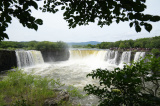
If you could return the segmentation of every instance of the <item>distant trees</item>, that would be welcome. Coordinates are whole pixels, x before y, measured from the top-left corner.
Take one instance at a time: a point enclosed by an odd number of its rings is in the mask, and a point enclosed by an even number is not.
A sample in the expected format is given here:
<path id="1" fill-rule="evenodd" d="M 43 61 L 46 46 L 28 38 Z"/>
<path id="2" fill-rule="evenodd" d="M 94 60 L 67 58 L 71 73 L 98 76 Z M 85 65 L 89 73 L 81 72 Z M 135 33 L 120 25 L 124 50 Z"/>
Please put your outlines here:
<path id="1" fill-rule="evenodd" d="M 12 48 L 26 48 L 27 46 L 25 42 L 19 42 L 7 41 L 3 41 L 1 42 L 0 43 L 0 48 L 5 48 L 3 49 Z"/>
<path id="2" fill-rule="evenodd" d="M 119 46 L 119 48 L 123 48 L 127 47 L 122 41 Z"/>
<path id="3" fill-rule="evenodd" d="M 24 42 L 19 42 L 7 41 L 3 41 L 1 42 L 0 43 L 0 48 L 5 49 L 25 49 L 29 50 L 27 49 L 32 50 L 57 50 L 64 49 L 68 48 L 68 45 L 65 43 L 61 41 L 55 42 L 44 41 L 40 42 L 36 41 Z"/>
<path id="4" fill-rule="evenodd" d="M 107 49 L 119 49 L 117 48 L 123 49 L 138 48 L 146 48 L 150 49 L 155 48 L 160 48 L 160 36 L 154 36 L 156 37 L 146 38 L 142 38 L 134 40 L 130 39 L 131 40 L 126 40 L 122 41 L 122 40 L 114 42 L 101 42 L 100 44 L 94 45 L 89 44 L 87 45 L 72 45 L 73 48 L 92 48 Z"/>
<path id="5" fill-rule="evenodd" d="M 45 51 L 48 50 L 58 50 L 68 48 L 68 45 L 66 43 L 59 41 L 60 42 L 56 42 L 42 41 L 44 42 L 40 42 L 36 43 L 35 48 L 37 50 Z"/>
<path id="6" fill-rule="evenodd" d="M 121 41 L 111 42 L 102 42 L 102 43 L 97 45 L 98 48 L 102 49 L 117 48 L 160 48 L 160 36 L 155 36 L 157 37 L 147 38 L 142 38 L 134 40 L 130 40 L 132 39 L 128 40 Z"/>

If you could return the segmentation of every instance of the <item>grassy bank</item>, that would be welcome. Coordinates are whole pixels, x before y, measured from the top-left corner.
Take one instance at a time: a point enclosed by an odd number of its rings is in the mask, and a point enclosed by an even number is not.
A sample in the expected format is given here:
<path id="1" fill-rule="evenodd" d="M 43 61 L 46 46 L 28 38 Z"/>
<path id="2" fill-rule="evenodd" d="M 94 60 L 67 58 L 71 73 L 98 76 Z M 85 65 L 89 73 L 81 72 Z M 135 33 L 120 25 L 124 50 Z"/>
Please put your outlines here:
<path id="1" fill-rule="evenodd" d="M 17 71 L 8 72 L 7 76 L 6 76 L 1 80 L 0 81 L 0 106 L 7 105 L 15 106 L 19 105 L 28 106 L 42 106 L 46 98 L 55 98 L 57 95 L 57 93 L 50 89 L 57 88 L 58 88 L 64 85 L 62 84 L 61 84 L 59 80 L 56 80 L 52 78 L 43 77 L 29 74 L 24 73 L 22 70 L 14 69 Z M 72 89 L 74 90 L 69 92 L 72 93 L 77 93 L 76 96 L 80 92 L 75 92 L 75 89 Z"/>

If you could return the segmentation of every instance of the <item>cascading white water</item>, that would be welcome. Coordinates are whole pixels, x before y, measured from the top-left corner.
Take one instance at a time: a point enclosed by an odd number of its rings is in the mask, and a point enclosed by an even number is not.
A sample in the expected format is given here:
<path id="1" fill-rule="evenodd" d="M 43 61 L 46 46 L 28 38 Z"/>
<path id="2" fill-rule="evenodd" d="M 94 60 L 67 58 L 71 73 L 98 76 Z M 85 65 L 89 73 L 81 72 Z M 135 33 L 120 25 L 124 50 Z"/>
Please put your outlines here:
<path id="1" fill-rule="evenodd" d="M 105 60 L 105 56 L 107 51 L 105 50 L 70 50 L 70 56 L 69 61 L 71 62 L 75 61 L 74 62 L 81 64 L 85 64 L 93 68 L 94 70 L 96 66 L 98 68 L 105 67 L 106 67 L 106 63 L 107 64 Z"/>
<path id="2" fill-rule="evenodd" d="M 18 67 L 20 68 L 34 65 L 44 63 L 44 61 L 42 57 L 42 55 L 40 51 L 32 50 L 27 51 L 21 50 L 20 51 L 16 51 L 17 63 Z"/>
<path id="3" fill-rule="evenodd" d="M 40 66 L 39 65 L 32 67 L 28 67 L 24 69 L 25 72 L 35 74 L 35 75 L 48 76 L 52 77 L 56 79 L 60 79 L 61 83 L 65 84 L 64 90 L 68 85 L 73 85 L 81 90 L 83 90 L 84 86 L 88 84 L 93 84 L 98 85 L 98 81 L 97 80 L 93 80 L 91 77 L 87 78 L 86 75 L 98 68 L 100 68 L 105 69 L 105 68 L 109 69 L 113 69 L 113 66 L 111 66 L 111 67 L 106 64 L 108 64 L 107 61 L 105 61 L 106 50 L 70 50 L 70 57 L 68 61 L 54 62 L 46 63 Z M 97 98 L 93 96 L 90 96 L 81 100 L 80 99 L 74 100 L 77 101 L 83 105 L 89 104 L 87 105 L 90 106 L 93 104 L 97 104 L 98 100 Z"/>
<path id="4" fill-rule="evenodd" d="M 137 62 L 141 57 L 143 59 L 145 56 L 145 52 L 136 52 L 136 53 L 134 57 L 134 61 Z"/>
<path id="5" fill-rule="evenodd" d="M 70 60 L 71 60 L 75 59 L 73 60 L 80 59 L 86 60 L 89 59 L 87 60 L 92 59 L 94 58 L 95 60 L 99 60 L 104 61 L 106 53 L 106 51 L 104 50 L 70 50 Z"/>
<path id="6" fill-rule="evenodd" d="M 98 80 L 94 80 L 90 77 L 87 78 L 86 75 L 94 70 L 98 68 L 104 69 L 107 68 L 108 70 L 112 70 L 117 67 L 120 66 L 125 65 L 122 63 L 129 63 L 130 61 L 131 55 L 131 51 L 126 51 L 122 53 L 122 56 L 118 51 L 104 50 L 96 50 L 98 49 L 92 50 L 83 49 L 85 50 L 78 49 L 80 50 L 70 50 L 70 57 L 68 61 L 55 62 L 47 63 L 44 64 L 39 66 L 38 65 L 33 67 L 28 67 L 24 69 L 25 72 L 43 76 L 48 76 L 52 77 L 56 79 L 60 79 L 61 83 L 65 84 L 65 88 L 66 87 L 70 85 L 73 85 L 78 88 L 82 90 L 87 84 L 93 84 L 98 85 Z M 93 96 L 90 96 L 81 100 L 80 99 L 74 100 L 83 105 L 85 105 L 90 106 L 95 105 L 98 103 L 98 99 L 97 98 Z"/>
<path id="7" fill-rule="evenodd" d="M 124 64 L 126 64 L 130 65 L 131 55 L 131 51 L 124 51 L 121 56 L 121 60 L 119 66 L 120 67 L 122 68 Z"/>
<path id="8" fill-rule="evenodd" d="M 119 61 L 118 58 L 119 58 L 119 54 L 118 51 L 114 51 L 108 50 L 106 54 L 105 59 L 108 63 L 117 65 Z"/>
<path id="9" fill-rule="evenodd" d="M 107 50 L 105 58 L 106 61 L 114 58 L 115 56 L 115 51 L 109 50 Z"/>

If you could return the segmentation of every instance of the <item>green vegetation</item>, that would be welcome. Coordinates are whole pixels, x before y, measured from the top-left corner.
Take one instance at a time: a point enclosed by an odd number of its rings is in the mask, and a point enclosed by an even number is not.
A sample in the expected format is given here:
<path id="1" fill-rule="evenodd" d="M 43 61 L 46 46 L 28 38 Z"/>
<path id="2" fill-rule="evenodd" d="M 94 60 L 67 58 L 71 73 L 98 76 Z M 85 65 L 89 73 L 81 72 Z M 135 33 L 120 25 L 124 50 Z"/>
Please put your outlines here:
<path id="1" fill-rule="evenodd" d="M 99 44 L 95 45 L 87 44 L 89 45 L 72 45 L 73 48 L 91 48 L 106 49 L 111 49 L 109 48 L 114 49 L 128 49 L 135 48 L 146 49 L 147 47 L 147 50 L 151 50 L 152 49 L 157 48 L 156 50 L 158 51 L 160 48 L 160 36 L 154 36 L 156 37 L 146 38 L 142 38 L 134 40 L 126 40 L 122 41 L 122 40 L 114 42 L 103 42 Z M 134 51 L 136 51 L 135 49 Z"/>
<path id="2" fill-rule="evenodd" d="M 130 66 L 126 65 L 123 69 L 117 68 L 116 68 L 112 71 L 106 69 L 106 70 L 99 69 L 92 71 L 89 75 L 88 73 L 87 77 L 90 76 L 94 79 L 98 79 L 100 85 L 98 86 L 92 85 L 90 84 L 85 86 L 84 89 L 88 94 L 92 94 L 98 96 L 100 100 L 100 106 L 159 106 L 160 104 L 160 57 L 157 58 L 153 56 L 149 56 L 144 59 L 136 63 L 134 63 Z"/>
<path id="3" fill-rule="evenodd" d="M 90 44 L 86 45 L 72 45 L 72 48 L 96 48 L 96 45 L 93 45 Z"/>
<path id="4" fill-rule="evenodd" d="M 151 53 L 155 56 L 160 56 L 160 50 L 158 49 L 153 48 L 151 51 Z"/>
<path id="5" fill-rule="evenodd" d="M 65 43 L 61 41 L 55 42 L 44 41 L 40 42 L 35 41 L 25 42 L 19 42 L 7 41 L 4 41 L 0 42 L 0 48 L 3 49 L 7 49 L 12 50 L 19 49 L 34 50 L 42 50 L 40 51 L 47 50 L 61 50 L 69 48 L 67 47 L 69 46 Z"/>
<path id="6" fill-rule="evenodd" d="M 25 27 L 29 28 L 30 29 L 38 30 L 38 25 L 42 25 L 43 21 L 42 20 L 35 17 L 31 14 L 34 8 L 37 12 L 39 8 L 43 12 L 49 12 L 55 14 L 58 10 L 63 10 L 63 14 L 64 18 L 69 24 L 68 26 L 71 28 L 75 28 L 78 24 L 79 26 L 83 25 L 87 25 L 91 22 L 97 22 L 97 23 L 101 28 L 105 25 L 110 25 L 114 22 L 118 23 L 128 21 L 130 22 L 129 26 L 131 27 L 135 27 L 136 32 L 141 32 L 141 27 L 144 27 L 149 33 L 152 29 L 152 25 L 148 22 L 156 22 L 160 21 L 160 16 L 156 15 L 146 14 L 144 14 L 145 9 L 147 8 L 146 4 L 146 0 L 117 0 L 119 1 L 113 0 L 108 0 L 110 1 L 102 0 L 103 1 L 95 0 L 87 1 L 81 0 L 77 1 L 71 0 L 46 0 L 42 1 L 38 0 L 28 0 L 30 1 L 22 0 L 1 0 L 0 5 L 0 41 L 4 40 L 4 38 L 9 39 L 8 35 L 5 32 L 8 26 L 11 22 L 13 17 L 18 19 L 21 24 Z M 42 7 L 38 7 L 38 2 L 43 2 L 43 3 Z"/>
<path id="7" fill-rule="evenodd" d="M 32 74 L 27 75 L 27 74 L 22 72 L 22 70 L 15 69 L 17 70 L 14 72 L 8 72 L 8 75 L 1 81 L 0 82 L 0 105 L 8 105 L 15 104 L 19 101 L 22 101 L 26 103 L 27 104 L 33 105 L 34 104 L 38 105 L 42 105 L 42 104 L 46 98 L 55 97 L 56 95 L 57 94 L 52 91 L 53 90 L 49 90 L 49 88 L 54 88 L 62 86 L 62 85 L 58 80 L 50 79 L 46 77 L 43 78 L 39 76 L 31 75 Z"/>
<path id="8" fill-rule="evenodd" d="M 37 76 L 38 75 L 33 75 L 24 73 L 22 70 L 16 69 L 16 71 L 8 72 L 8 75 L 3 78 L 0 82 L 0 106 L 5 105 L 22 106 L 35 106 L 35 105 L 39 106 L 43 105 L 44 101 L 48 98 L 52 98 L 56 97 L 58 93 L 52 90 L 52 89 L 61 87 L 64 84 L 61 84 L 59 80 L 54 80 L 53 78 Z M 81 96 L 77 89 L 75 88 L 73 89 L 69 89 L 70 93 L 75 96 Z M 66 103 L 71 105 L 71 103 L 68 102 Z M 62 103 L 64 103 L 63 101 Z"/>
<path id="9" fill-rule="evenodd" d="M 69 95 L 73 97 L 84 98 L 86 95 L 81 94 L 81 92 L 82 91 L 78 90 L 79 89 L 71 85 L 69 87 L 68 85 L 67 91 L 69 94 Z"/>
<path id="10" fill-rule="evenodd" d="M 132 48 L 160 48 L 160 36 L 154 36 L 156 37 L 146 38 L 142 38 L 134 40 L 125 40 L 123 41 L 119 40 L 121 41 L 111 42 L 102 42 L 102 43 L 97 45 L 98 48 L 103 49 L 115 48 L 119 48 L 123 49 L 123 48 L 127 49 Z"/>
<path id="11" fill-rule="evenodd" d="M 36 44 L 35 44 L 34 48 L 37 50 L 42 50 L 40 51 L 49 50 L 59 50 L 68 48 L 68 45 L 66 43 L 59 41 L 60 42 L 56 42 L 42 41 L 44 42 L 39 42 Z"/>

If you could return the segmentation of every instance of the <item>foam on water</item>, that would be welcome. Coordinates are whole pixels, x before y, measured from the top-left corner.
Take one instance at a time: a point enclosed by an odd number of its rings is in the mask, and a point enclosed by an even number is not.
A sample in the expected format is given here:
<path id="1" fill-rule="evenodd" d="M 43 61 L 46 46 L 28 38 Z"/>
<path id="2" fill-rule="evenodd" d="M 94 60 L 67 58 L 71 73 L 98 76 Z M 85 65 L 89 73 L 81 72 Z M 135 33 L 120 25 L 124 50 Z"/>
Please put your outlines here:
<path id="1" fill-rule="evenodd" d="M 42 65 L 38 65 L 24 68 L 24 70 L 25 72 L 35 74 L 35 75 L 48 76 L 52 77 L 56 79 L 60 79 L 61 83 L 65 84 L 65 86 L 74 85 L 74 86 L 79 88 L 79 89 L 83 90 L 84 86 L 85 86 L 88 84 L 93 84 L 98 85 L 98 80 L 93 80 L 93 79 L 89 77 L 87 79 L 86 75 L 94 70 L 98 68 L 105 69 L 113 70 L 116 67 L 122 67 L 124 64 L 125 63 L 129 64 L 131 57 L 131 51 L 126 51 L 121 54 L 120 55 L 118 51 L 102 50 L 70 50 L 70 56 L 69 60 L 65 61 L 57 62 L 45 63 Z M 92 104 L 96 104 L 98 101 L 98 100 L 95 96 L 91 95 L 86 98 L 82 99 L 78 99 L 79 102 L 84 105 L 91 106 Z M 145 53 L 137 53 L 135 56 L 135 58 L 139 58 L 139 56 Z"/>
<path id="2" fill-rule="evenodd" d="M 83 90 L 84 86 L 85 86 L 88 84 L 93 84 L 97 85 L 98 84 L 98 80 L 93 80 L 91 77 L 87 78 L 86 75 L 96 69 L 99 68 L 105 69 L 105 68 L 109 69 L 113 69 L 114 67 L 115 66 L 111 65 L 106 61 L 105 60 L 106 51 L 104 50 L 82 50 L 75 50 L 70 51 L 70 56 L 71 56 L 68 61 L 56 62 L 46 63 L 42 65 L 38 65 L 31 67 L 26 67 L 24 70 L 25 72 L 35 74 L 35 75 L 48 76 L 52 77 L 56 79 L 60 79 L 61 83 L 65 84 L 65 86 L 74 85 L 74 86 L 79 88 L 79 89 Z M 75 100 L 78 101 L 82 104 L 89 104 L 86 106 L 92 106 L 90 105 L 95 104 L 99 101 L 98 100 L 95 96 L 87 96 L 89 97 L 79 100 L 81 99 Z"/>

